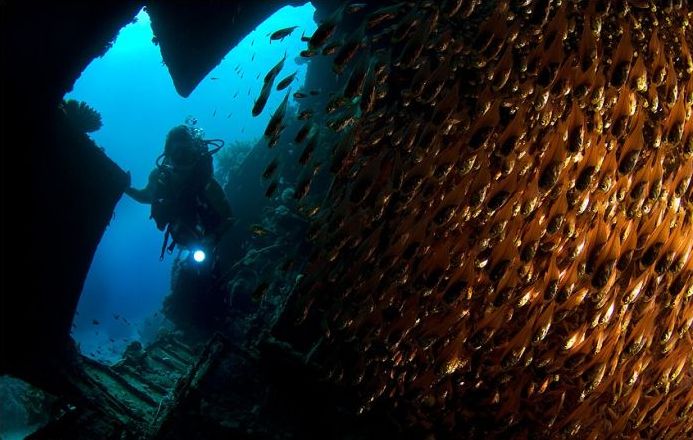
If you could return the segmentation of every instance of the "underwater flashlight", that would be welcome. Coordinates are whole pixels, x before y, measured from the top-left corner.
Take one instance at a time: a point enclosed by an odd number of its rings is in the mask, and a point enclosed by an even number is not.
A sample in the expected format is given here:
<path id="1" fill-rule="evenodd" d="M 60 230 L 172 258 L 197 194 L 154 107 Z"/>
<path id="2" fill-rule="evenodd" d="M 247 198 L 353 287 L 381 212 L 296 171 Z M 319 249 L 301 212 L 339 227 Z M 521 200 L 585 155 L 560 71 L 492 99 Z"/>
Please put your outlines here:
<path id="1" fill-rule="evenodd" d="M 193 259 L 198 263 L 200 263 L 204 261 L 206 257 L 206 253 L 203 250 L 199 249 L 193 252 Z"/>

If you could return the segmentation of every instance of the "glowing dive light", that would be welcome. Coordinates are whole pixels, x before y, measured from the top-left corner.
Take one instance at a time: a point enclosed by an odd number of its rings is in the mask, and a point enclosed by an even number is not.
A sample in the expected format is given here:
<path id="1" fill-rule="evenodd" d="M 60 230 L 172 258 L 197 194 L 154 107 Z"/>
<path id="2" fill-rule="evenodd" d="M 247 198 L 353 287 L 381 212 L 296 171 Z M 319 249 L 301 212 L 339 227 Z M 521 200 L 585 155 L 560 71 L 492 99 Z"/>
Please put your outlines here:
<path id="1" fill-rule="evenodd" d="M 198 263 L 200 263 L 204 261 L 206 257 L 206 255 L 204 251 L 200 249 L 197 250 L 193 252 L 193 259 Z"/>

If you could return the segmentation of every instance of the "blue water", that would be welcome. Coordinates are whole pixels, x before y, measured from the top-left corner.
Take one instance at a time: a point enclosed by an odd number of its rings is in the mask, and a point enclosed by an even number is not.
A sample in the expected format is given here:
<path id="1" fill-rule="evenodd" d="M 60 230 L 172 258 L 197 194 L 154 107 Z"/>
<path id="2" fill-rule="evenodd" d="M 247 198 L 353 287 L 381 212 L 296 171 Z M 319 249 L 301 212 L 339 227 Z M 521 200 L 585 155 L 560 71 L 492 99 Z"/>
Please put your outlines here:
<path id="1" fill-rule="evenodd" d="M 131 172 L 133 186 L 143 188 L 157 156 L 161 153 L 166 133 L 174 126 L 184 123 L 187 116 L 193 116 L 208 138 L 222 138 L 232 149 L 235 142 L 253 142 L 261 137 L 271 114 L 283 98 L 286 91 L 272 93 L 263 113 L 254 119 L 251 114 L 253 104 L 260 91 L 265 73 L 287 52 L 287 59 L 278 80 L 297 70 L 298 75 L 290 90 L 295 92 L 304 83 L 306 64 L 297 65 L 294 60 L 307 45 L 300 40 L 301 34 L 311 35 L 317 26 L 313 20 L 314 7 L 309 3 L 300 8 L 284 7 L 267 19 L 232 50 L 186 100 L 177 94 L 157 46 L 153 44 L 149 18 L 143 10 L 137 16 L 137 21 L 122 29 L 113 46 L 102 58 L 94 60 L 82 74 L 65 98 L 85 101 L 102 114 L 103 127 L 90 135 L 121 168 Z M 84 354 L 105 361 L 116 360 L 126 344 L 134 340 L 146 342 L 162 323 L 160 308 L 169 288 L 172 256 L 168 254 L 163 262 L 158 259 L 163 236 L 149 217 L 149 206 L 137 203 L 123 195 L 97 250 L 84 286 L 71 332 Z M 298 25 L 293 34 L 281 41 L 270 42 L 268 35 L 278 29 Z"/>

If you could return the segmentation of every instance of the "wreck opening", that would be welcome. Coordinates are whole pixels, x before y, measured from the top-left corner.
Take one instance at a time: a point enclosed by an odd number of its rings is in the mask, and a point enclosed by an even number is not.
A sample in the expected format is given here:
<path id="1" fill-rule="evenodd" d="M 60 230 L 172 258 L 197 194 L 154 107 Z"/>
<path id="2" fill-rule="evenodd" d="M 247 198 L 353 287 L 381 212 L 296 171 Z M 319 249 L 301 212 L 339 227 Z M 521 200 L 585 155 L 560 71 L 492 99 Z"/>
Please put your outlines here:
<path id="1" fill-rule="evenodd" d="M 143 187 L 161 149 L 168 129 L 184 122 L 203 129 L 205 137 L 223 139 L 226 145 L 215 160 L 215 175 L 221 184 L 235 185 L 240 182 L 227 182 L 229 168 L 238 166 L 261 137 L 271 113 L 265 112 L 255 118 L 250 113 L 262 76 L 281 56 L 286 55 L 285 72 L 297 72 L 289 89 L 298 90 L 305 80 L 307 65 L 298 58 L 302 45 L 301 34 L 311 34 L 316 26 L 313 17 L 315 9 L 309 2 L 300 7 L 287 6 L 278 10 L 259 24 L 230 50 L 221 62 L 206 75 L 188 97 L 182 97 L 175 88 L 165 64 L 146 8 L 140 10 L 133 22 L 123 27 L 107 54 L 92 61 L 64 98 L 86 102 L 102 115 L 103 127 L 90 135 L 110 158 L 130 174 L 132 187 Z M 150 218 L 150 207 L 123 196 L 117 205 L 112 219 L 98 246 L 84 284 L 72 326 L 72 335 L 84 355 L 108 363 L 118 360 L 128 344 L 137 341 L 145 344 L 152 341 L 161 327 L 170 327 L 161 310 L 164 298 L 169 294 L 172 261 L 177 258 L 176 253 L 158 261 L 163 235 Z M 287 25 L 299 26 L 299 31 L 279 41 L 269 39 L 271 33 Z M 272 93 L 266 106 L 275 108 L 283 98 L 283 93 Z M 298 105 L 292 96 L 289 105 Z"/>

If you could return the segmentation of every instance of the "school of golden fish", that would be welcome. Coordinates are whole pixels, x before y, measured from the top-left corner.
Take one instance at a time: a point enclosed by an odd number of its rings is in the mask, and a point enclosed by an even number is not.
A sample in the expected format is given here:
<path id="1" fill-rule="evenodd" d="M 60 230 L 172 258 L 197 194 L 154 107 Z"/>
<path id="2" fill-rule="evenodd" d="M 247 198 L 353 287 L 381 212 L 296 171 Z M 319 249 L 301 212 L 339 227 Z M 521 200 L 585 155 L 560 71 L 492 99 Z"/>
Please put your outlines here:
<path id="1" fill-rule="evenodd" d="M 693 438 L 693 70 L 693 10 L 682 0 L 498 0 L 433 0 L 346 4 L 318 26 L 302 56 L 331 56 L 344 88 L 326 106 L 323 123 L 340 136 L 329 148 L 334 181 L 309 233 L 317 245 L 291 309 L 296 327 L 318 321 L 323 340 L 310 357 L 326 369 L 327 379 L 356 389 L 364 412 L 376 405 L 389 407 L 406 425 L 459 438 L 490 436 L 514 438 L 645 438 L 674 439 Z M 304 158 L 309 177 L 322 165 L 314 158 Z M 301 198 L 311 184 L 299 181 Z M 347 18 L 358 25 L 342 25 Z"/>

